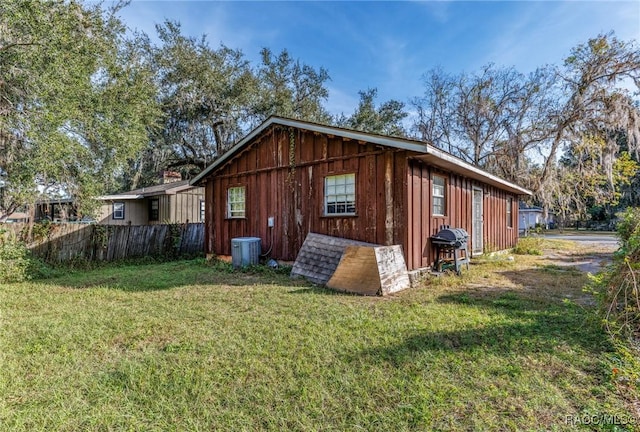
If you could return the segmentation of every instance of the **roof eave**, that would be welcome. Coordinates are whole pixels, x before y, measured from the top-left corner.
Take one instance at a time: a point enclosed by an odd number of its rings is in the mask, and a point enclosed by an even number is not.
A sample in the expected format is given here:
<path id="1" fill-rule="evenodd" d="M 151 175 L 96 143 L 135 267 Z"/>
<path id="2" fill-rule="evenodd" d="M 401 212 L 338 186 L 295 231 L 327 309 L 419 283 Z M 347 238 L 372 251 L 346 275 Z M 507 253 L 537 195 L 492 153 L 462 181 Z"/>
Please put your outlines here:
<path id="1" fill-rule="evenodd" d="M 456 157 L 429 145 L 426 154 L 415 157 L 432 165 L 446 169 L 451 171 L 460 173 L 471 179 L 479 181 L 484 183 L 507 191 L 517 195 L 522 195 L 531 196 L 532 192 L 518 185 L 502 179 L 483 170 Z"/>
<path id="2" fill-rule="evenodd" d="M 180 186 L 163 190 L 162 191 L 158 191 L 146 193 L 142 192 L 141 196 L 146 197 L 150 197 L 164 195 L 174 195 L 182 191 L 193 188 L 194 187 L 190 184 L 185 184 Z"/>
<path id="3" fill-rule="evenodd" d="M 369 133 L 345 129 L 292 119 L 272 116 L 251 132 L 193 179 L 188 183 L 193 186 L 201 184 L 201 181 L 217 168 L 229 160 L 240 150 L 252 140 L 273 124 L 294 127 L 320 133 L 331 135 L 338 135 L 342 137 L 360 141 L 364 141 L 405 150 L 419 152 L 425 152 L 426 144 L 407 142 L 406 139 L 373 135 Z"/>
<path id="4" fill-rule="evenodd" d="M 426 143 L 415 142 L 402 138 L 390 137 L 352 130 L 306 122 L 298 120 L 272 116 L 251 132 L 193 179 L 188 183 L 193 186 L 200 185 L 202 180 L 234 156 L 250 142 L 273 124 L 293 127 L 330 135 L 338 135 L 342 137 L 418 153 L 417 159 L 428 160 L 431 164 L 464 174 L 468 177 L 497 187 L 518 195 L 532 195 L 531 191 L 486 172 L 450 154 L 436 148 Z"/>
<path id="5" fill-rule="evenodd" d="M 98 200 L 107 201 L 128 200 L 135 200 L 144 198 L 144 196 L 142 195 L 130 195 L 125 194 L 121 195 L 108 195 L 98 196 L 97 198 Z"/>

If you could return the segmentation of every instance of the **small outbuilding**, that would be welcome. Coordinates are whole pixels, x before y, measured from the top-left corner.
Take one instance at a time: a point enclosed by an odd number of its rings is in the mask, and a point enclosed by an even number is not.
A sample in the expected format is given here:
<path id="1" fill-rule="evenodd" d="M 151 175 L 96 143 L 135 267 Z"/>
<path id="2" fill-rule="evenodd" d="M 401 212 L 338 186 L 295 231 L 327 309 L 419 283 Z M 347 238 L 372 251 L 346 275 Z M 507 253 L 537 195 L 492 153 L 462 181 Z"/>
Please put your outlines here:
<path id="1" fill-rule="evenodd" d="M 408 270 L 430 267 L 435 259 L 435 249 L 430 238 L 444 225 L 461 228 L 469 233 L 469 251 L 474 255 L 514 247 L 518 237 L 518 204 L 520 196 L 531 194 L 528 190 L 484 171 L 425 142 L 373 134 L 280 117 L 270 117 L 191 181 L 191 185 L 205 187 L 205 253 L 231 256 L 231 239 L 239 237 L 259 237 L 272 258 L 294 261 L 308 233 L 315 233 L 386 246 L 401 245 Z"/>
<path id="2" fill-rule="evenodd" d="M 172 223 L 196 223 L 203 222 L 205 205 L 204 198 L 204 188 L 190 185 L 188 180 L 181 180 L 179 173 L 165 172 L 161 184 L 137 189 L 126 192 L 98 197 L 101 202 L 100 212 L 97 219 L 98 223 L 108 225 L 148 225 Z"/>
<path id="3" fill-rule="evenodd" d="M 555 216 L 553 213 L 547 212 L 546 216 L 543 208 L 535 206 L 530 206 L 522 202 L 519 207 L 519 230 L 521 233 L 525 233 L 530 230 L 538 228 L 547 229 L 554 228 L 556 224 L 555 220 Z"/>

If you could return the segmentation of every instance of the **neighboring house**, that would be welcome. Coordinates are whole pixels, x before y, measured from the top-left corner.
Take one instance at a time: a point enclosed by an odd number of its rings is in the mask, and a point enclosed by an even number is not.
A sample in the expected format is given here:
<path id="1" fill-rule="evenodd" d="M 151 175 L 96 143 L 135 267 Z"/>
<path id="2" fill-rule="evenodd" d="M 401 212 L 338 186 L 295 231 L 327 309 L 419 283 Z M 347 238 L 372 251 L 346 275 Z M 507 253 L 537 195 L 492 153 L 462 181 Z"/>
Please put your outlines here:
<path id="1" fill-rule="evenodd" d="M 182 181 L 172 181 L 162 184 L 138 189 L 122 193 L 98 197 L 103 203 L 97 220 L 99 224 L 113 225 L 144 225 L 170 223 L 195 223 L 202 222 L 204 217 L 204 188 L 191 186 L 187 180 Z"/>
<path id="2" fill-rule="evenodd" d="M 524 232 L 539 226 L 544 229 L 554 228 L 555 224 L 555 219 L 553 213 L 548 213 L 547 217 L 544 216 L 544 211 L 541 207 L 529 206 L 523 203 L 521 203 L 519 210 L 519 222 L 518 226 L 520 232 Z"/>
<path id="3" fill-rule="evenodd" d="M 29 220 L 29 216 L 27 213 L 21 212 L 15 212 L 11 214 L 4 220 L 4 223 L 27 223 Z"/>
<path id="4" fill-rule="evenodd" d="M 259 237 L 274 259 L 294 261 L 307 234 L 311 232 L 383 245 L 401 244 L 409 270 L 431 266 L 436 255 L 430 239 L 444 224 L 468 230 L 471 253 L 478 254 L 486 250 L 500 250 L 515 246 L 518 236 L 518 196 L 531 194 L 528 190 L 490 174 L 424 142 L 378 135 L 278 117 L 270 117 L 195 178 L 190 184 L 205 186 L 206 213 L 205 222 L 205 253 L 231 256 L 231 239 L 238 237 Z"/>

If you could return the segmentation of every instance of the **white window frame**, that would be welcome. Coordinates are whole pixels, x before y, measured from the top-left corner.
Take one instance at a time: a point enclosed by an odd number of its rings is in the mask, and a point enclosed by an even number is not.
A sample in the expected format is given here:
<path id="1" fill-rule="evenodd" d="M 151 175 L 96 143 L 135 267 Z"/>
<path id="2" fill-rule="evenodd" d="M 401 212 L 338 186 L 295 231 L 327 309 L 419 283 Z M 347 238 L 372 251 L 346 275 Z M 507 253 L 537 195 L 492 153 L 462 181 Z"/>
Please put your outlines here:
<path id="1" fill-rule="evenodd" d="M 227 190 L 227 217 L 230 219 L 234 219 L 245 218 L 246 212 L 246 193 L 245 186 L 237 186 L 233 187 L 229 187 Z"/>
<path id="2" fill-rule="evenodd" d="M 324 216 L 352 216 L 356 215 L 356 173 L 343 174 L 326 176 L 324 180 Z"/>
<path id="3" fill-rule="evenodd" d="M 508 228 L 513 228 L 513 198 L 511 197 L 507 197 L 506 204 L 506 224 Z"/>
<path id="4" fill-rule="evenodd" d="M 200 216 L 200 222 L 203 222 L 205 218 L 205 208 L 206 210 L 205 204 L 205 200 L 201 199 L 200 200 L 199 214 Z"/>
<path id="5" fill-rule="evenodd" d="M 113 202 L 112 205 L 112 218 L 115 220 L 124 220 L 125 216 L 125 203 L 123 202 Z"/>
<path id="6" fill-rule="evenodd" d="M 432 175 L 432 216 L 446 216 L 446 190 L 447 184 L 445 176 L 436 175 Z M 437 209 L 441 208 L 441 212 L 437 211 Z M 436 180 L 441 180 L 441 185 L 439 181 Z"/>

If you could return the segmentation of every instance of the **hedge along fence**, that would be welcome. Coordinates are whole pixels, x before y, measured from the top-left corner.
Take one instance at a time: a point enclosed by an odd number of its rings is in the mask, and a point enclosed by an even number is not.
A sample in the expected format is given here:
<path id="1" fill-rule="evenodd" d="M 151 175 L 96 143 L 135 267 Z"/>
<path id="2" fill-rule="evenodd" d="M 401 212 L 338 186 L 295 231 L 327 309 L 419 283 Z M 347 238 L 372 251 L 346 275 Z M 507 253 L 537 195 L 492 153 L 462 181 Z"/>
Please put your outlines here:
<path id="1" fill-rule="evenodd" d="M 146 256 L 167 256 L 171 257 L 190 256 L 202 253 L 204 242 L 204 227 L 203 223 L 130 226 L 117 226 L 90 224 L 52 224 L 35 225 L 33 232 L 33 242 L 27 245 L 34 255 L 48 262 L 63 262 L 81 259 L 92 261 L 109 261 Z M 4 225 L 15 231 L 21 231 L 25 225 Z"/>

